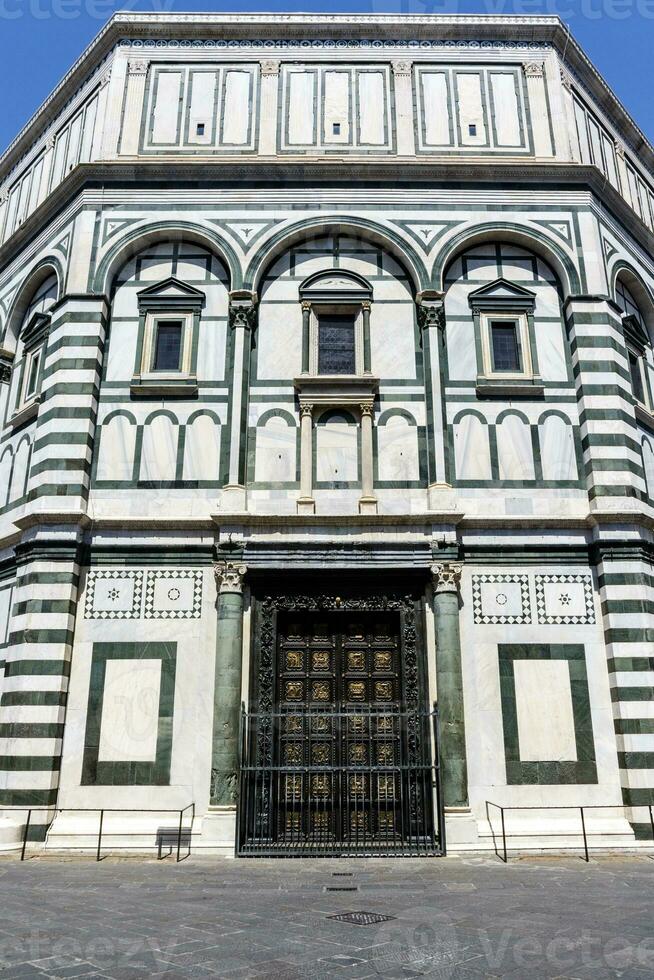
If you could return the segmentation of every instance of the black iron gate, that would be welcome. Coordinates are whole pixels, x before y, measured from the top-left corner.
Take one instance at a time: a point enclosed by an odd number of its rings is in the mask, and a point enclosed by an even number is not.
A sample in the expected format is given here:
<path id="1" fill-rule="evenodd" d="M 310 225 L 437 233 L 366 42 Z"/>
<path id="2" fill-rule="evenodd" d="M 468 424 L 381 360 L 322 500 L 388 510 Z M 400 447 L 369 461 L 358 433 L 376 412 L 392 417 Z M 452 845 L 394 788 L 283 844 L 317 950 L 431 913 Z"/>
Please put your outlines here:
<path id="1" fill-rule="evenodd" d="M 242 712 L 241 758 L 237 852 L 240 856 L 416 856 L 444 854 L 445 845 L 438 760 L 438 713 L 368 705 L 349 706 L 338 709 L 295 704 L 272 712 Z"/>

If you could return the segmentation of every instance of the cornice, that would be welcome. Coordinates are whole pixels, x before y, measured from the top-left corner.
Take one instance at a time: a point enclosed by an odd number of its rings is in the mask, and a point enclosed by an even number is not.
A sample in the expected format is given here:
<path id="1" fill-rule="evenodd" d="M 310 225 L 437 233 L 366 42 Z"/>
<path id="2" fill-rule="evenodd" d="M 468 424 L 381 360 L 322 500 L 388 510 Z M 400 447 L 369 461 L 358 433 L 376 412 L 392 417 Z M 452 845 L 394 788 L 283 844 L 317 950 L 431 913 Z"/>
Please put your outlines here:
<path id="1" fill-rule="evenodd" d="M 31 147 L 47 125 L 75 95 L 117 45 L 158 49 L 170 42 L 193 47 L 239 47 L 239 42 L 251 40 L 260 45 L 262 57 L 289 42 L 321 42 L 323 47 L 347 48 L 362 41 L 371 48 L 413 47 L 416 51 L 458 44 L 481 48 L 494 45 L 532 49 L 552 44 L 563 60 L 617 128 L 625 141 L 640 157 L 646 167 L 654 172 L 654 149 L 560 19 L 554 16 L 343 14 L 307 14 L 117 13 L 105 25 L 0 158 L 0 183 Z"/>
<path id="2" fill-rule="evenodd" d="M 586 190 L 596 196 L 605 212 L 609 212 L 649 255 L 654 256 L 654 235 L 627 203 L 608 183 L 597 167 L 570 163 L 493 160 L 489 157 L 472 161 L 468 158 L 450 161 L 424 159 L 352 157 L 347 159 L 262 157 L 224 159 L 168 157 L 164 158 L 89 163 L 77 166 L 0 248 L 0 273 L 16 258 L 19 251 L 31 241 L 86 188 L 161 186 L 163 197 L 169 189 L 176 191 L 187 185 L 196 188 L 205 181 L 213 188 L 246 186 L 250 189 L 318 185 L 363 187 L 367 184 L 417 189 L 444 186 L 497 187 L 504 185 L 508 188 L 527 187 Z"/>

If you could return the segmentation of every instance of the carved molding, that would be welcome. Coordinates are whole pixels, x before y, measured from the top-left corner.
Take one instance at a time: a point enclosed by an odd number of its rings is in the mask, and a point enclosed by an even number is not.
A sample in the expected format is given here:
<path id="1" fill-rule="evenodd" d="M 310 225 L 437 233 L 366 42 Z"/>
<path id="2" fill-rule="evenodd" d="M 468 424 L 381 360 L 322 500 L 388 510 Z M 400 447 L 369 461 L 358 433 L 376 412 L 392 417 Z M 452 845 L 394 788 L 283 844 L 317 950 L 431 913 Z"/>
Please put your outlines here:
<path id="1" fill-rule="evenodd" d="M 243 581 L 244 577 L 247 572 L 247 566 L 243 563 L 237 562 L 226 561 L 214 564 L 214 572 L 219 594 L 230 593 L 242 594 L 243 589 Z"/>
<path id="2" fill-rule="evenodd" d="M 444 593 L 454 593 L 458 594 L 463 566 L 463 564 L 458 562 L 445 562 L 443 563 L 434 563 L 431 567 L 434 589 L 435 594 Z"/>
<path id="3" fill-rule="evenodd" d="M 128 74 L 133 75 L 146 75 L 148 70 L 148 62 L 145 60 L 139 59 L 137 60 L 129 60 L 128 65 Z"/>
<path id="4" fill-rule="evenodd" d="M 527 78 L 544 78 L 544 62 L 530 62 L 524 64 L 523 67 L 524 73 Z"/>
<path id="5" fill-rule="evenodd" d="M 572 89 L 572 78 L 565 69 L 561 66 L 560 73 L 561 81 L 563 86 L 566 90 L 571 91 Z"/>
<path id="6" fill-rule="evenodd" d="M 280 67 L 280 60 L 266 60 L 261 62 L 261 73 L 262 77 L 269 76 L 275 76 L 279 75 Z"/>
<path id="7" fill-rule="evenodd" d="M 360 404 L 360 412 L 362 417 L 365 416 L 372 417 L 374 409 L 374 405 L 373 402 L 365 402 Z"/>
<path id="8" fill-rule="evenodd" d="M 312 417 L 314 406 L 312 403 L 301 402 L 300 407 L 300 417 Z"/>
<path id="9" fill-rule="evenodd" d="M 411 61 L 405 61 L 392 61 L 392 67 L 393 73 L 395 77 L 410 77 L 411 73 L 412 65 Z"/>
<path id="10" fill-rule="evenodd" d="M 237 290 L 230 293 L 229 300 L 229 325 L 231 329 L 238 328 L 252 329 L 256 325 L 257 307 L 257 298 L 256 294 L 246 290 Z"/>
<path id="11" fill-rule="evenodd" d="M 434 327 L 441 329 L 445 328 L 445 313 L 443 300 L 439 300 L 431 303 L 419 303 L 417 307 L 417 314 L 419 327 L 424 330 Z"/>

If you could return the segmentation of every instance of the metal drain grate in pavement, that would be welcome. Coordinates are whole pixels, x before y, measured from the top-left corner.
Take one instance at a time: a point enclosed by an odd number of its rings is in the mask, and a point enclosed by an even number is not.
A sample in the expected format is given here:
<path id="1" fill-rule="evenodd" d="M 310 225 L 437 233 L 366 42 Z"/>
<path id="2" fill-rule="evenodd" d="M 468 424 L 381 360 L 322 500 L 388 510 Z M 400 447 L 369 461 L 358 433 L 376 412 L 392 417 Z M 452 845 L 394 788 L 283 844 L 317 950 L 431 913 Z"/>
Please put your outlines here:
<path id="1" fill-rule="evenodd" d="M 393 920 L 397 917 L 380 914 L 375 912 L 357 911 L 353 911 L 344 913 L 330 915 L 328 918 L 347 923 L 361 926 L 365 926 Z"/>
<path id="2" fill-rule="evenodd" d="M 330 892 L 354 892 L 358 891 L 358 886 L 331 885 L 333 886 L 325 886 L 325 891 Z"/>

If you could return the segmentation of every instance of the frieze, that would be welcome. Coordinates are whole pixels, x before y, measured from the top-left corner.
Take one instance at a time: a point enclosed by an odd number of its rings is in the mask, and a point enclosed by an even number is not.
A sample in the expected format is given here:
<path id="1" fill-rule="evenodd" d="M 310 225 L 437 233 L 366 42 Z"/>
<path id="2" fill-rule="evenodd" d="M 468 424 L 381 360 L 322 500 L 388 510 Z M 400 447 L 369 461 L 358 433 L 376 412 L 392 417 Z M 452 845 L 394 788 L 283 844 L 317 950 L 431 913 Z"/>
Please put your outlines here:
<path id="1" fill-rule="evenodd" d="M 544 51 L 549 49 L 551 45 L 532 41 L 490 40 L 418 40 L 359 38 L 361 39 L 269 39 L 189 39 L 121 38 L 118 43 L 121 48 L 172 49 L 239 49 L 243 50 L 276 49 L 325 49 L 329 50 L 358 49 L 369 49 L 376 50 L 386 48 L 416 50 L 474 49 Z"/>

